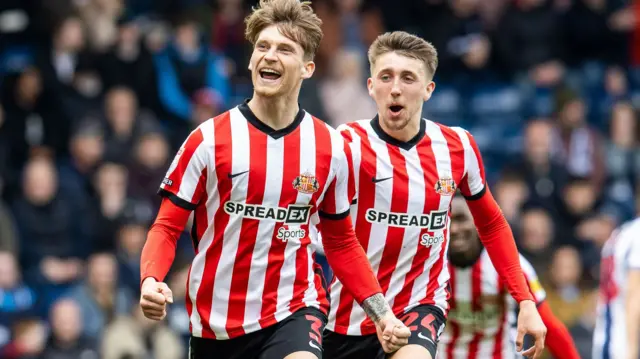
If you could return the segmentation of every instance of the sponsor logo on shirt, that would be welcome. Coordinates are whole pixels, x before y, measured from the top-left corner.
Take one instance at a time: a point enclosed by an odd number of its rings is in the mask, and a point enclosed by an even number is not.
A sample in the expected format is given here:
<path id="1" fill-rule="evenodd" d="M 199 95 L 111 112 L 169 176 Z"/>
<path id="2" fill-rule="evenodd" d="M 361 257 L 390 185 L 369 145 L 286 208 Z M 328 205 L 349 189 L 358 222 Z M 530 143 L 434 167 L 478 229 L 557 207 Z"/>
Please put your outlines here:
<path id="1" fill-rule="evenodd" d="M 166 177 L 162 180 L 162 183 L 169 187 L 173 185 L 173 181 L 170 179 Z"/>
<path id="2" fill-rule="evenodd" d="M 440 232 L 432 235 L 425 233 L 421 236 L 420 240 L 420 244 L 426 247 L 437 245 L 444 242 L 444 232 Z"/>
<path id="3" fill-rule="evenodd" d="M 277 233 L 276 238 L 281 240 L 282 242 L 286 242 L 289 240 L 300 240 L 306 236 L 306 230 L 299 228 L 293 228 L 279 227 Z"/>
<path id="4" fill-rule="evenodd" d="M 282 222 L 287 225 L 300 225 L 308 223 L 312 206 L 308 205 L 291 204 L 286 207 L 288 208 L 263 206 L 263 205 L 248 204 L 234 201 L 227 201 L 224 205 L 225 212 L 230 215 L 237 215 L 246 218 L 260 220 L 268 220 L 276 222 Z"/>
<path id="5" fill-rule="evenodd" d="M 387 212 L 379 211 L 373 208 L 366 210 L 366 220 L 371 223 L 379 223 L 394 227 L 414 227 L 425 228 L 431 231 L 443 230 L 446 227 L 448 211 L 432 211 L 426 214 L 414 214 Z"/>

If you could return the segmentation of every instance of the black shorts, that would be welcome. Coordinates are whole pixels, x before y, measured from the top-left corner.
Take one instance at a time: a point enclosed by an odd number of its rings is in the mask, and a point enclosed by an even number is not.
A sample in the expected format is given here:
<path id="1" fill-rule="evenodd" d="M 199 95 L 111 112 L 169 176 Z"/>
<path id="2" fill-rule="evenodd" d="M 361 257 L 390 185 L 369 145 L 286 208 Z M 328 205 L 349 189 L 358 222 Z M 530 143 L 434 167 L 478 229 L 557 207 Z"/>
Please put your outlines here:
<path id="1" fill-rule="evenodd" d="M 408 343 L 422 346 L 426 348 L 434 359 L 436 358 L 437 344 L 445 326 L 446 320 L 441 310 L 435 306 L 427 305 L 423 305 L 414 308 L 409 311 L 400 318 L 411 331 L 411 335 L 409 339 Z M 326 330 L 324 336 L 324 359 L 384 359 L 386 356 L 378 339 L 376 334 L 361 336 L 354 336 L 344 335 Z"/>
<path id="2" fill-rule="evenodd" d="M 323 359 L 322 344 L 322 334 L 327 321 L 326 315 L 314 308 L 305 308 L 299 310 L 283 321 L 270 327 L 235 338 L 227 340 L 217 340 L 194 337 L 190 337 L 189 359 L 281 359 L 292 353 L 300 351 L 310 352 L 316 355 L 319 359 Z"/>

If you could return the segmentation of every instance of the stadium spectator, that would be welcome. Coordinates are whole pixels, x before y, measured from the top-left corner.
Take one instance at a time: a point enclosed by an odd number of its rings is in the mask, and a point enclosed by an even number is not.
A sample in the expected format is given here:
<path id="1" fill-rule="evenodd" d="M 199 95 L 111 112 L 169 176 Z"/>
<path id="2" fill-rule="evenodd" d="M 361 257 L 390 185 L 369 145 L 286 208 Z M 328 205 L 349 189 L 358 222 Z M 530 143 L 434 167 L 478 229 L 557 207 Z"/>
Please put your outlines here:
<path id="1" fill-rule="evenodd" d="M 39 358 L 46 359 L 74 359 L 78 358 L 99 359 L 97 344 L 94 340 L 84 337 L 82 333 L 83 320 L 79 306 L 74 300 L 68 299 L 61 299 L 52 306 L 50 315 L 51 331 L 44 350 Z"/>

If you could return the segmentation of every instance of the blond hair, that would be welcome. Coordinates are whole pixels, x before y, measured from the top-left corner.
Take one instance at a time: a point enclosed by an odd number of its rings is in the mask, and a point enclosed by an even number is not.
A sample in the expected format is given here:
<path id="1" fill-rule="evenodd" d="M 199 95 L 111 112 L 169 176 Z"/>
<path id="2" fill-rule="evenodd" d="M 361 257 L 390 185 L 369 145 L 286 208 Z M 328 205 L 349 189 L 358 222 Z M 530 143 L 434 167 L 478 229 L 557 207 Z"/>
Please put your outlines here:
<path id="1" fill-rule="evenodd" d="M 403 31 L 394 31 L 385 33 L 377 37 L 368 50 L 368 57 L 372 72 L 377 58 L 384 54 L 391 52 L 396 52 L 400 55 L 416 59 L 422 61 L 425 65 L 428 77 L 433 77 L 436 71 L 438 64 L 438 56 L 437 51 L 432 44 L 421 38 Z"/>
<path id="2" fill-rule="evenodd" d="M 323 33 L 321 27 L 322 21 L 313 11 L 310 1 L 288 0 L 260 0 L 258 7 L 254 7 L 252 13 L 244 19 L 246 24 L 245 37 L 250 43 L 255 45 L 261 31 L 270 26 L 276 25 L 281 33 L 288 38 L 297 43 L 303 48 L 305 59 L 313 59 L 318 49 L 320 43 L 323 37 Z"/>

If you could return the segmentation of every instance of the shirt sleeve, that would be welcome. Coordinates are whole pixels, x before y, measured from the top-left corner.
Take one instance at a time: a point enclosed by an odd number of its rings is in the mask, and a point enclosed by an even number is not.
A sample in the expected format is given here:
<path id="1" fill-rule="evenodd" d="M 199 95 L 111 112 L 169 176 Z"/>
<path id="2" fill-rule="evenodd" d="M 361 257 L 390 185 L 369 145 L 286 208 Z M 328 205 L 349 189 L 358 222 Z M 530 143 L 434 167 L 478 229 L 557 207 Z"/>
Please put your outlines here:
<path id="1" fill-rule="evenodd" d="M 520 256 L 520 262 L 522 269 L 524 275 L 530 290 L 535 302 L 539 304 L 546 299 L 546 292 L 540 283 L 538 276 L 530 262 L 521 255 Z"/>
<path id="2" fill-rule="evenodd" d="M 459 136 L 462 142 L 464 150 L 465 172 L 464 176 L 459 186 L 459 188 L 463 196 L 468 200 L 473 200 L 481 198 L 486 192 L 486 182 L 485 171 L 482 157 L 474 137 L 467 131 L 459 127 L 454 128 L 454 130 Z"/>
<path id="3" fill-rule="evenodd" d="M 358 170 L 361 158 L 360 149 L 360 142 L 358 137 L 354 130 L 346 124 L 343 124 L 337 127 L 337 129 L 340 133 L 346 142 L 349 148 L 350 161 L 351 171 L 354 187 L 353 191 L 353 195 L 351 199 L 351 204 L 356 204 L 359 194 L 357 183 L 358 179 Z"/>
<path id="4" fill-rule="evenodd" d="M 353 167 L 350 147 L 346 141 L 340 140 L 340 145 L 333 148 L 337 151 L 334 160 L 336 165 L 334 175 L 325 193 L 319 208 L 319 216 L 329 219 L 343 219 L 349 215 L 351 204 L 355 195 L 355 183 L 353 175 Z"/>
<path id="5" fill-rule="evenodd" d="M 209 166 L 211 147 L 205 140 L 201 128 L 197 128 L 189 136 L 178 151 L 163 180 L 158 191 L 158 194 L 170 200 L 176 205 L 189 210 L 194 210 L 205 192 L 206 182 L 206 171 Z"/>

